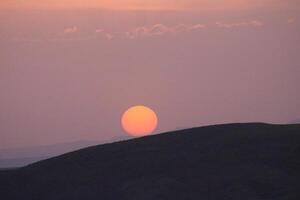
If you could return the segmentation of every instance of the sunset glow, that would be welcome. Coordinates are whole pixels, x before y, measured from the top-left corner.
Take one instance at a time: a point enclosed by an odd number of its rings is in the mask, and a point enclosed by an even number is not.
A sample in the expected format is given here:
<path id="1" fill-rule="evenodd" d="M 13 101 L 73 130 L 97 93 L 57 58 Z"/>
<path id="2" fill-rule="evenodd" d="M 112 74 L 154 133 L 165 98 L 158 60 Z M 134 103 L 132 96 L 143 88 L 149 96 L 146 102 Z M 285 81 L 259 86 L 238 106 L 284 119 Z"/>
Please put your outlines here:
<path id="1" fill-rule="evenodd" d="M 213 0 L 215 1 L 207 0 L 159 0 L 155 1 L 147 0 L 142 1 L 138 0 L 73 0 L 43 0 L 45 1 L 33 0 L 24 1 L 16 0 L 13 1 L 9 0 L 5 0 L 0 2 L 0 8 L 44 8 L 48 9 L 71 8 L 98 8 L 105 9 L 128 10 L 140 10 L 138 9 L 147 10 L 209 10 L 244 9 L 248 9 L 264 7 L 295 7 L 295 6 L 292 0 L 285 1 L 275 0 L 264 1 L 256 0 Z"/>
<path id="2" fill-rule="evenodd" d="M 2 116 L 1 121 L 0 148 L 5 148 L 65 143 L 76 140 L 110 141 L 114 138 L 123 138 L 126 133 L 137 136 L 170 131 L 190 127 L 231 122 L 260 121 L 274 123 L 299 122 L 300 94 L 297 87 L 300 83 L 299 37 L 300 17 L 299 0 L 0 0 L 0 66 L 1 93 L 0 108 Z M 128 107 L 137 102 L 152 105 L 159 118 L 159 125 L 156 129 L 157 118 L 154 112 L 150 111 L 130 115 L 121 123 L 121 117 Z M 146 120 L 142 123 L 138 122 L 142 119 Z"/>

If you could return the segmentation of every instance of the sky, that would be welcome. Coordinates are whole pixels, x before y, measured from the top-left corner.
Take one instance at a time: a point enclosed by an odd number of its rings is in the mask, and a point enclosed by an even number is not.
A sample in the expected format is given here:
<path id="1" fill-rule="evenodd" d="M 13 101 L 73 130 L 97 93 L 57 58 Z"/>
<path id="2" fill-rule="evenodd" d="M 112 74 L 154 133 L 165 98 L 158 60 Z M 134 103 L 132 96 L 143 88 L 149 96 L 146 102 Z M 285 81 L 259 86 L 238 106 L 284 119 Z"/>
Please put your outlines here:
<path id="1" fill-rule="evenodd" d="M 0 6 L 8 8 L 35 8 L 56 9 L 85 8 L 101 8 L 122 10 L 127 9 L 168 10 L 217 10 L 226 10 L 228 9 L 233 10 L 250 9 L 265 8 L 274 8 L 278 9 L 295 8 L 295 6 L 299 7 L 299 2 L 296 0 L 284 0 L 286 1 L 278 0 L 42 0 L 44 1 L 36 0 L 1 0 Z"/>
<path id="2" fill-rule="evenodd" d="M 179 1 L 171 0 L 141 1 L 134 0 L 110 1 L 29 0 L 25 1 L 1 0 L 0 8 L 0 149 L 37 145 L 43 145 L 81 140 L 105 141 L 125 135 L 120 122 L 122 113 L 130 106 L 143 104 L 151 107 L 158 114 L 159 124 L 156 133 L 179 129 L 213 124 L 237 122 L 252 122 L 287 123 L 300 119 L 300 95 L 299 91 L 300 79 L 300 21 L 299 2 L 292 0 L 285 1 L 273 0 L 253 0 Z"/>

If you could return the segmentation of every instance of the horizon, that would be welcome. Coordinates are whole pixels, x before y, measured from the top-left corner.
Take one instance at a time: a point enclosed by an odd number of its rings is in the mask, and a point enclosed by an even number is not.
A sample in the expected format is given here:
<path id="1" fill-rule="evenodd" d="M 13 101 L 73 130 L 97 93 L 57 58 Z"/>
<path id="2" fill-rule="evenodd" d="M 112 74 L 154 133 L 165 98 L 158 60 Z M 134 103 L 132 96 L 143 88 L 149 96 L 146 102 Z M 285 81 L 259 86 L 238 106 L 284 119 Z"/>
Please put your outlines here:
<path id="1" fill-rule="evenodd" d="M 300 123 L 294 124 L 271 124 L 256 122 L 252 122 L 248 123 L 237 123 L 219 124 L 188 128 L 184 129 L 171 130 L 167 132 L 156 134 L 148 135 L 145 137 L 141 137 L 125 136 L 118 138 L 112 139 L 108 141 L 77 141 L 62 143 L 53 144 L 47 145 L 31 146 L 14 148 L 4 149 L 0 149 L 0 170 L 11 169 L 15 169 L 28 166 L 41 161 L 46 162 L 50 159 L 59 157 L 77 152 L 81 152 L 91 148 L 107 147 L 113 145 L 119 145 L 130 142 L 132 140 L 139 141 L 143 141 L 148 140 L 149 137 L 158 138 L 162 137 L 163 139 L 166 135 L 174 137 L 179 137 L 178 132 L 182 136 L 183 133 L 199 131 L 199 136 L 201 137 L 202 130 L 204 134 L 208 130 L 221 130 L 219 129 L 226 130 L 232 128 L 238 130 L 243 127 L 255 127 L 262 130 L 265 128 L 277 130 L 291 128 L 291 130 L 295 130 L 292 127 L 296 128 L 299 127 Z M 252 130 L 250 129 L 244 129 L 247 130 Z M 255 135 L 255 132 L 252 133 Z"/>

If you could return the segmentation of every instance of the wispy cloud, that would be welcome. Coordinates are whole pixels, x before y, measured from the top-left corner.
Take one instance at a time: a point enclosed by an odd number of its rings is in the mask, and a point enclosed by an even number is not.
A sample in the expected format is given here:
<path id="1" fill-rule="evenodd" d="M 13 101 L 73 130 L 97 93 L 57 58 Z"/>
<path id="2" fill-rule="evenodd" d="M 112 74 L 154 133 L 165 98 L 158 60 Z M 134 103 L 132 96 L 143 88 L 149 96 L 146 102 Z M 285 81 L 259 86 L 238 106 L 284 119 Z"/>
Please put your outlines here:
<path id="1" fill-rule="evenodd" d="M 160 36 L 166 34 L 171 33 L 171 29 L 168 27 L 162 24 L 155 24 L 155 25 L 148 27 L 146 26 L 138 27 L 130 31 L 126 32 L 126 36 L 131 39 L 137 38 L 140 37 Z"/>
<path id="2" fill-rule="evenodd" d="M 74 26 L 73 27 L 69 27 L 64 29 L 64 33 L 66 34 L 78 32 L 79 31 L 78 27 Z"/>
<path id="3" fill-rule="evenodd" d="M 162 24 L 157 24 L 150 26 L 146 26 L 138 27 L 130 31 L 126 32 L 126 36 L 131 39 L 133 39 L 143 37 L 151 37 L 160 36 L 168 34 L 177 34 L 186 32 L 197 31 L 206 28 L 206 25 L 202 24 L 187 25 L 183 24 L 179 24 L 175 26 L 169 26 Z"/>
<path id="4" fill-rule="evenodd" d="M 253 21 L 247 21 L 234 23 L 230 23 L 216 22 L 216 25 L 221 28 L 229 28 L 246 27 L 260 27 L 264 26 L 264 23 L 260 21 L 256 20 L 251 20 Z"/>
<path id="5" fill-rule="evenodd" d="M 102 29 L 96 29 L 95 31 L 97 34 L 102 33 L 105 31 Z"/>
<path id="6" fill-rule="evenodd" d="M 96 29 L 95 31 L 97 39 L 98 38 L 103 38 L 108 40 L 112 40 L 114 37 L 115 36 L 111 33 L 107 32 L 103 29 Z"/>
<path id="7" fill-rule="evenodd" d="M 254 20 L 246 21 L 242 20 L 237 22 L 213 22 L 210 24 L 203 24 L 199 23 L 189 24 L 182 24 L 168 25 L 161 23 L 156 24 L 147 26 L 140 26 L 133 28 L 128 31 L 124 28 L 117 31 L 108 31 L 100 27 L 98 28 L 85 30 L 78 26 L 67 27 L 55 35 L 49 35 L 49 37 L 36 39 L 34 41 L 40 41 L 46 40 L 57 41 L 97 40 L 105 40 L 112 41 L 110 40 L 128 39 L 149 38 L 153 37 L 172 36 L 179 36 L 185 34 L 197 34 L 197 32 L 206 30 L 212 28 L 229 29 L 233 28 L 254 27 L 263 27 L 264 23 L 258 20 Z M 17 41 L 25 41 L 29 40 L 32 41 L 32 39 L 22 38 L 18 38 L 16 37 L 12 40 Z M 296 19 L 292 18 L 288 18 L 284 23 L 294 23 Z"/>
<path id="8" fill-rule="evenodd" d="M 112 40 L 114 37 L 114 35 L 109 33 L 106 33 L 105 36 L 107 40 Z"/>
<path id="9" fill-rule="evenodd" d="M 206 25 L 204 24 L 196 24 L 192 26 L 191 25 L 190 30 L 194 31 L 197 30 L 195 31 L 200 30 L 206 28 Z"/>

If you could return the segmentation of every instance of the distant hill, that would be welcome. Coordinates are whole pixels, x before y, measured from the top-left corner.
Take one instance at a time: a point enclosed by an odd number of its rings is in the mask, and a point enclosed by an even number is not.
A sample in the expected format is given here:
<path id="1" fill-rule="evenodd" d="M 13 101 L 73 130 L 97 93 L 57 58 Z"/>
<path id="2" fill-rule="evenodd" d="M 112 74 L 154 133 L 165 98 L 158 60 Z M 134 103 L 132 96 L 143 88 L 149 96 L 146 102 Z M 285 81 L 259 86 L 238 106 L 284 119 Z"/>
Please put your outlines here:
<path id="1" fill-rule="evenodd" d="M 0 168 L 19 167 L 27 165 L 38 161 L 41 160 L 60 155 L 68 152 L 78 150 L 86 147 L 95 145 L 101 143 L 98 141 L 78 141 L 74 142 L 64 143 L 59 144 L 34 146 L 28 147 L 18 148 L 4 149 L 0 149 Z"/>
<path id="2" fill-rule="evenodd" d="M 293 124 L 300 124 L 300 119 L 296 120 L 294 120 L 290 123 Z"/>
<path id="3" fill-rule="evenodd" d="M 31 164 L 38 161 L 44 160 L 51 157 L 34 157 L 32 158 L 27 158 L 5 159 L 0 159 L 0 169 L 13 168 L 17 168 L 25 166 L 29 164 Z"/>
<path id="4" fill-rule="evenodd" d="M 43 161 L 15 170 L 0 170 L 0 199 L 11 200 L 100 200 L 210 200 L 300 200 L 300 125 L 273 125 L 253 123 L 251 124 L 231 124 L 203 127 L 166 133 L 127 141 L 95 146 L 70 153 Z"/>
<path id="5" fill-rule="evenodd" d="M 106 141 L 89 141 L 85 140 L 72 142 L 47 145 L 32 146 L 20 148 L 0 149 L 0 169 L 2 168 L 21 167 L 42 160 L 69 152 L 77 150 L 91 146 L 102 144 L 109 142 L 120 141 L 125 140 L 131 138 L 128 136 L 119 136 Z"/>

